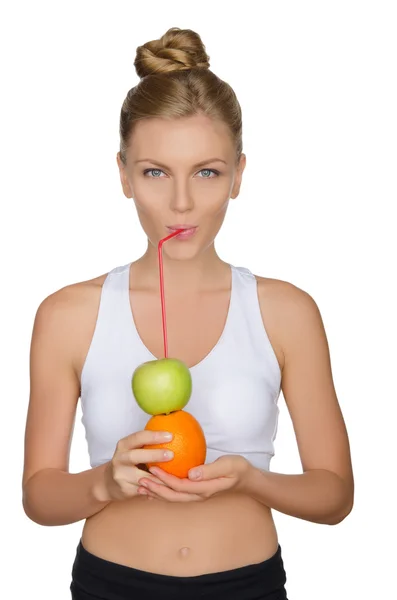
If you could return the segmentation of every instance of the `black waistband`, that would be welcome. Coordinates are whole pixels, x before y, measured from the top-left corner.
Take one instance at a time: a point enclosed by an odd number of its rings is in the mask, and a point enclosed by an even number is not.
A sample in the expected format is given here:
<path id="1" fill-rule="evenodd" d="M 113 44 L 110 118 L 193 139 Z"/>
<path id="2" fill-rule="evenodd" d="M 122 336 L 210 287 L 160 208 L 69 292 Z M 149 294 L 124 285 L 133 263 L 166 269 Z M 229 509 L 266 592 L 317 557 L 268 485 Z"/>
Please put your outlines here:
<path id="1" fill-rule="evenodd" d="M 80 539 L 72 572 L 74 585 L 86 593 L 97 594 L 101 598 L 113 600 L 131 597 L 135 593 L 145 594 L 145 598 L 155 597 L 164 599 L 169 597 L 182 598 L 183 594 L 212 597 L 212 593 L 217 594 L 230 600 L 235 599 L 266 598 L 265 594 L 271 594 L 278 590 L 284 590 L 286 576 L 283 564 L 280 544 L 274 555 L 263 562 L 247 565 L 226 571 L 190 576 L 177 576 L 154 573 L 115 563 L 93 555 L 84 548 Z M 104 590 L 109 590 L 109 595 L 104 595 Z M 280 595 L 279 598 L 286 598 L 286 595 Z M 258 593 L 264 594 L 259 597 Z"/>

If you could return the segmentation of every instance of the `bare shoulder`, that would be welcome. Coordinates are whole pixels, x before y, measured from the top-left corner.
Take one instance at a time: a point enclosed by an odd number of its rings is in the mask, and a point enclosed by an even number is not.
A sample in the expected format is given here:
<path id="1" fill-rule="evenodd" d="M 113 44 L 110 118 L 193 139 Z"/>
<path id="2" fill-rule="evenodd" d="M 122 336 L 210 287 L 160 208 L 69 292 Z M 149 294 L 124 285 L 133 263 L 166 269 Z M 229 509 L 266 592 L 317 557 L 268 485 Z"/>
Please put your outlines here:
<path id="1" fill-rule="evenodd" d="M 92 279 L 70 284 L 60 288 L 43 299 L 38 308 L 36 318 L 56 318 L 61 317 L 69 320 L 75 318 L 78 314 L 80 310 L 84 310 L 86 306 L 91 304 L 93 297 L 100 292 L 102 286 L 108 274 L 104 274 Z"/>
<path id="2" fill-rule="evenodd" d="M 77 377 L 79 378 L 82 364 L 94 330 L 98 311 L 102 286 L 108 274 L 108 272 L 91 279 L 69 284 L 57 290 L 45 298 L 38 307 L 34 325 L 34 332 L 44 328 L 48 331 L 54 330 L 54 334 L 63 339 L 66 348 L 70 348 L 70 359 L 75 370 Z"/>
<path id="3" fill-rule="evenodd" d="M 299 328 L 308 326 L 311 321 L 313 325 L 321 318 L 317 304 L 309 293 L 290 282 L 279 279 L 262 277 L 255 274 L 258 285 L 258 297 L 263 321 L 280 366 L 281 371 L 283 372 L 291 336 L 298 333 Z"/>
<path id="4" fill-rule="evenodd" d="M 260 301 L 270 301 L 272 300 L 279 305 L 281 303 L 285 306 L 296 303 L 309 303 L 314 301 L 309 293 L 290 282 L 279 279 L 262 277 L 255 274 L 258 284 L 258 292 L 260 297 Z"/>
<path id="5" fill-rule="evenodd" d="M 306 326 L 308 320 L 318 321 L 321 317 L 319 308 L 315 300 L 308 292 L 288 281 L 284 281 L 281 279 L 272 279 L 268 277 L 260 277 L 256 275 L 258 283 L 258 295 L 261 308 L 271 309 L 272 314 L 284 331 L 289 330 L 293 322 L 297 328 L 300 325 Z"/>

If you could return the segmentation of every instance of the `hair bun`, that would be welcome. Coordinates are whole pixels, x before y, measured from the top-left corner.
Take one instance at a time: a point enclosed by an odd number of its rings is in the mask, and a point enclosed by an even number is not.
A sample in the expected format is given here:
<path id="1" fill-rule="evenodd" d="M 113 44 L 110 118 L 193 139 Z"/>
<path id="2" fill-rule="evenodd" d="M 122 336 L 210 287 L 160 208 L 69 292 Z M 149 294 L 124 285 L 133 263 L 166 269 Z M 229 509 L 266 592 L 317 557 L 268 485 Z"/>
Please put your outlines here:
<path id="1" fill-rule="evenodd" d="M 168 30 L 160 39 L 147 42 L 143 45 L 137 48 L 134 64 L 137 74 L 141 78 L 151 74 L 160 73 L 197 68 L 209 68 L 209 57 L 205 51 L 205 47 L 199 35 L 190 29 L 182 29 L 175 27 Z"/>

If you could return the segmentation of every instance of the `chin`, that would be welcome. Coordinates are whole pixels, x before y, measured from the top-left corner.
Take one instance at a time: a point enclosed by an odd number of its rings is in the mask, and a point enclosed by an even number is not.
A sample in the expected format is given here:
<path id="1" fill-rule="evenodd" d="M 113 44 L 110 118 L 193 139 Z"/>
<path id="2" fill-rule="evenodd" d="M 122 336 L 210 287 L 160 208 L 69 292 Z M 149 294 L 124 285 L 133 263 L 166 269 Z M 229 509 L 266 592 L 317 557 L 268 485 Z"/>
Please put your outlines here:
<path id="1" fill-rule="evenodd" d="M 189 248 L 184 249 L 167 251 L 165 249 L 165 244 L 163 247 L 163 257 L 167 257 L 169 259 L 176 261 L 185 261 L 194 259 L 199 253 L 196 249 L 187 249 Z"/>
<path id="2" fill-rule="evenodd" d="M 173 243 L 172 239 L 164 243 L 162 253 L 163 251 L 163 256 L 176 261 L 180 261 L 191 260 L 193 259 L 203 252 L 203 247 L 192 240 L 187 240 L 181 241 L 177 240 Z"/>

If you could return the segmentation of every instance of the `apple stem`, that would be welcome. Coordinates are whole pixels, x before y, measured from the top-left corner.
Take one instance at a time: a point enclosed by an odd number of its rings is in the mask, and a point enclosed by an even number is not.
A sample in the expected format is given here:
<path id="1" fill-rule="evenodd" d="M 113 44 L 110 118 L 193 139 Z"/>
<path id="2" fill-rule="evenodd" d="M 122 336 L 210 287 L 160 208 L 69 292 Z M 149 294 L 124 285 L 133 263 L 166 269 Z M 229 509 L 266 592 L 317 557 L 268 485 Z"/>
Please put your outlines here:
<path id="1" fill-rule="evenodd" d="M 178 229 L 171 234 L 161 240 L 158 245 L 158 258 L 159 262 L 160 282 L 160 293 L 161 299 L 162 319 L 163 337 L 164 345 L 164 357 L 168 359 L 168 348 L 167 337 L 166 318 L 165 301 L 164 286 L 164 279 L 163 262 L 162 247 L 165 242 L 178 234 L 184 230 L 182 229 Z"/>

